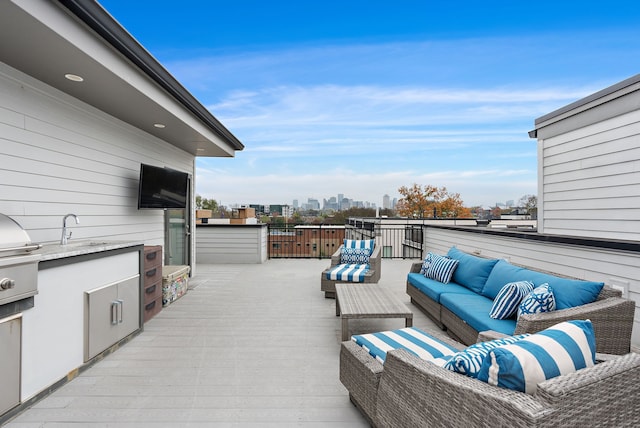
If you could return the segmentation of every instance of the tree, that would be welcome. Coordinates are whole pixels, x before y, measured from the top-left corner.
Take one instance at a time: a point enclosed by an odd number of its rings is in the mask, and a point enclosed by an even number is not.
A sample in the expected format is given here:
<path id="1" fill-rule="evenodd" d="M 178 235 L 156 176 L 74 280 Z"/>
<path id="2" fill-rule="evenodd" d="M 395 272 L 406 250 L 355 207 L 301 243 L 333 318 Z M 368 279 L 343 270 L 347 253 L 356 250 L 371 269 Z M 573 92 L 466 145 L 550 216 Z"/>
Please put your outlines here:
<path id="1" fill-rule="evenodd" d="M 403 186 L 397 190 L 403 197 L 397 203 L 396 210 L 400 216 L 419 218 L 435 218 L 472 217 L 471 211 L 463 205 L 463 202 L 458 193 L 449 193 L 445 187 L 438 188 L 430 185 L 421 186 L 415 183 L 410 187 Z"/>
<path id="2" fill-rule="evenodd" d="M 519 201 L 519 206 L 525 208 L 527 211 L 527 213 L 531 213 L 531 211 L 535 208 L 537 208 L 537 196 L 528 194 L 527 194 L 523 196 L 522 196 Z"/>

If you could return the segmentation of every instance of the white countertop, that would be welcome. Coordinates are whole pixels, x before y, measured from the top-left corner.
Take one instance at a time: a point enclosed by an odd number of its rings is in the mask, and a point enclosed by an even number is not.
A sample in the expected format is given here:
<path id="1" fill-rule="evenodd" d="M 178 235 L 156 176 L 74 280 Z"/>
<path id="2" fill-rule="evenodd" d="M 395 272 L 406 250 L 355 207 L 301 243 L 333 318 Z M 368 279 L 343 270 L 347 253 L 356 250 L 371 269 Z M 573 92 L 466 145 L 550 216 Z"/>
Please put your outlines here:
<path id="1" fill-rule="evenodd" d="M 45 244 L 40 249 L 32 251 L 31 254 L 41 256 L 40 261 L 45 261 L 90 254 L 119 249 L 141 245 L 145 245 L 143 242 L 133 241 L 117 241 L 95 240 L 84 240 L 80 241 L 70 241 L 65 246 L 57 243 Z"/>

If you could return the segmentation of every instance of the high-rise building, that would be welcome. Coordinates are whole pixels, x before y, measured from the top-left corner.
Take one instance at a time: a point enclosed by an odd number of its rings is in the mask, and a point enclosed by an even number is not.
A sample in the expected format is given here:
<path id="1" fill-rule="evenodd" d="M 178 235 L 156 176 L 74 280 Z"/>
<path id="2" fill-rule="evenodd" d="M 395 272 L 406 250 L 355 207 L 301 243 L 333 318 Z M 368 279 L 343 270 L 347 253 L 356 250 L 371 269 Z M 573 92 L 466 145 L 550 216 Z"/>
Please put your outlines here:
<path id="1" fill-rule="evenodd" d="M 386 193 L 383 197 L 383 201 L 382 205 L 383 209 L 391 209 L 391 203 L 390 196 L 387 194 Z"/>

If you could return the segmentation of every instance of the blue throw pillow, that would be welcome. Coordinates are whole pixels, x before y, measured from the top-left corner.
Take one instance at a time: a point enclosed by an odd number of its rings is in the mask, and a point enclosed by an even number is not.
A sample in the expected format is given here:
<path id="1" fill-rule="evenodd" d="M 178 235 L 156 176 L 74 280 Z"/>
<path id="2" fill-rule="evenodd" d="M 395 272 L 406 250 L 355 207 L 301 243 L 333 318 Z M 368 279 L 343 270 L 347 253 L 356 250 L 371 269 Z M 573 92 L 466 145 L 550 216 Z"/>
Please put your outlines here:
<path id="1" fill-rule="evenodd" d="M 512 317 L 517 311 L 519 305 L 524 297 L 528 295 L 534 288 L 534 284 L 529 281 L 519 281 L 517 282 L 512 282 L 505 285 L 498 294 L 495 299 L 489 314 L 491 318 L 498 319 L 506 319 Z"/>
<path id="2" fill-rule="evenodd" d="M 447 253 L 447 257 L 460 261 L 454 273 L 452 280 L 456 283 L 461 285 L 479 294 L 480 294 L 484 287 L 487 279 L 498 259 L 488 259 L 472 255 L 464 252 L 453 246 Z"/>
<path id="3" fill-rule="evenodd" d="M 369 255 L 371 255 L 373 251 L 375 244 L 375 240 L 362 240 L 344 239 L 343 244 L 343 248 L 348 248 L 369 249 Z"/>
<path id="4" fill-rule="evenodd" d="M 432 254 L 431 258 L 431 262 L 429 267 L 427 271 L 427 277 L 446 284 L 450 282 L 452 275 L 458 264 L 458 260 L 451 259 L 436 254 Z"/>
<path id="5" fill-rule="evenodd" d="M 423 261 L 421 266 L 420 273 L 425 276 L 426 276 L 429 267 L 431 263 L 432 255 L 430 251 L 425 257 Z"/>
<path id="6" fill-rule="evenodd" d="M 555 299 L 552 287 L 547 284 L 543 284 L 537 287 L 524 297 L 518 308 L 517 315 L 519 317 L 523 314 L 533 314 L 554 311 L 556 307 Z"/>
<path id="7" fill-rule="evenodd" d="M 368 264 L 370 257 L 370 253 L 369 249 L 363 248 L 347 248 L 343 247 L 341 255 L 341 264 Z"/>
<path id="8" fill-rule="evenodd" d="M 595 337 L 592 325 L 589 319 L 563 322 L 554 326 L 508 345 L 501 346 L 490 351 L 484 360 L 477 378 L 490 384 L 518 391 L 534 394 L 539 383 L 557 376 L 568 374 L 587 367 L 592 367 L 595 363 Z"/>
<path id="9" fill-rule="evenodd" d="M 491 341 L 475 343 L 464 350 L 453 354 L 443 366 L 445 368 L 474 378 L 477 377 L 483 362 L 489 351 L 500 346 L 513 343 L 529 336 L 529 334 L 521 334 L 523 335 L 511 336 Z"/>

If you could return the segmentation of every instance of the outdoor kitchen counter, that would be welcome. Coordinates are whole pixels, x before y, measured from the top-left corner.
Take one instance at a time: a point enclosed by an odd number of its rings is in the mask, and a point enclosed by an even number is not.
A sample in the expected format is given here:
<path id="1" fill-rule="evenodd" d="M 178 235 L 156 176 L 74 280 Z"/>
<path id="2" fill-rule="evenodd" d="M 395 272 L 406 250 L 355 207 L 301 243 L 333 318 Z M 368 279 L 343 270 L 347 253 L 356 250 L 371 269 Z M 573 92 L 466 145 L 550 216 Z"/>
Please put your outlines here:
<path id="1" fill-rule="evenodd" d="M 44 244 L 42 248 L 33 251 L 32 254 L 41 255 L 40 264 L 45 264 L 50 261 L 59 261 L 59 263 L 74 263 L 78 260 L 74 257 L 85 256 L 88 258 L 104 256 L 100 253 L 119 251 L 130 251 L 134 249 L 130 247 L 144 246 L 144 242 L 126 241 L 92 241 L 73 241 L 65 245 L 55 244 Z M 71 260 L 62 260 L 71 258 Z"/>

